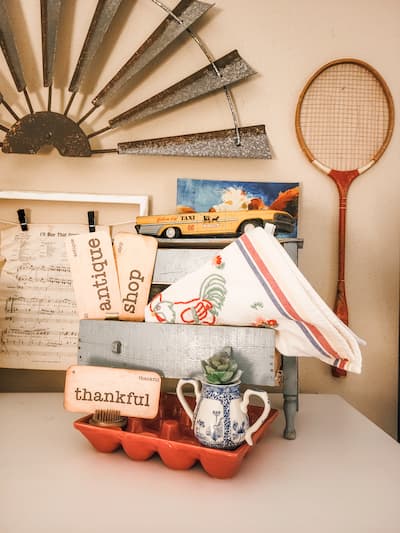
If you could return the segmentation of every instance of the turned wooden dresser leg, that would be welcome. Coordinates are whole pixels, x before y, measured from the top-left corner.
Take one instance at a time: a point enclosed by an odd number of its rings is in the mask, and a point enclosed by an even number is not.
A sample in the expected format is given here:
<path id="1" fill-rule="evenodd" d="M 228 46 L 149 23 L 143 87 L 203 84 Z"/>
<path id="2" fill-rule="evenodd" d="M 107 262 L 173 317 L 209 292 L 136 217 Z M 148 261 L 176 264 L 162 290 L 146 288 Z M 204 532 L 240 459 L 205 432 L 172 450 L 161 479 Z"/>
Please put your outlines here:
<path id="1" fill-rule="evenodd" d="M 283 437 L 289 440 L 294 440 L 296 437 L 295 422 L 295 418 L 298 407 L 298 371 L 297 358 L 295 357 L 282 356 L 283 384 L 283 392 L 284 402 L 283 406 L 285 417 L 285 421 L 286 423 Z"/>

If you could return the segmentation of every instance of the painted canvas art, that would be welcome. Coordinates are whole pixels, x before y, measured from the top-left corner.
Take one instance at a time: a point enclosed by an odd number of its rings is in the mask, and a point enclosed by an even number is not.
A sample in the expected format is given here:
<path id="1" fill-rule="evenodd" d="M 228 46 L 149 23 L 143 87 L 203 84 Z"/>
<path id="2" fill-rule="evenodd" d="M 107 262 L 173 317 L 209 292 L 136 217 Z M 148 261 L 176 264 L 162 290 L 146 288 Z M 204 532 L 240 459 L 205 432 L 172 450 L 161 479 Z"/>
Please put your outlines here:
<path id="1" fill-rule="evenodd" d="M 299 193 L 299 182 L 251 182 L 243 181 L 178 178 L 177 183 L 177 213 L 227 211 L 269 209 L 287 212 L 295 218 L 296 222 L 294 230 L 290 233 L 279 233 L 275 234 L 280 238 L 297 237 Z"/>

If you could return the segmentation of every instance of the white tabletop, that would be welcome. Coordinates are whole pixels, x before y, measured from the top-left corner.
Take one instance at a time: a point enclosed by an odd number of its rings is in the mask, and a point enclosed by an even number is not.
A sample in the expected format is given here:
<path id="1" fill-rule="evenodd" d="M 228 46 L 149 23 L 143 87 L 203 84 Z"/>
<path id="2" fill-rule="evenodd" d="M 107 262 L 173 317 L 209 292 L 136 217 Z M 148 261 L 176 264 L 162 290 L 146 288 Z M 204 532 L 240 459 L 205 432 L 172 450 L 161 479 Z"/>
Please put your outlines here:
<path id="1" fill-rule="evenodd" d="M 235 532 L 388 533 L 400 531 L 400 445 L 339 397 L 328 395 L 302 395 L 300 409 L 296 419 L 297 439 L 291 442 L 282 438 L 284 418 L 282 413 L 243 462 L 237 475 L 233 479 L 221 480 L 210 478 L 200 466 L 184 471 L 169 470 L 157 456 L 143 462 L 130 460 L 122 450 L 109 454 L 98 453 L 71 423 L 80 416 L 63 410 L 63 394 L 55 393 L 5 393 L 0 395 L 1 432 L 0 447 L 0 533 L 111 533 L 116 531 L 137 532 Z M 272 403 L 280 401 L 277 394 Z"/>

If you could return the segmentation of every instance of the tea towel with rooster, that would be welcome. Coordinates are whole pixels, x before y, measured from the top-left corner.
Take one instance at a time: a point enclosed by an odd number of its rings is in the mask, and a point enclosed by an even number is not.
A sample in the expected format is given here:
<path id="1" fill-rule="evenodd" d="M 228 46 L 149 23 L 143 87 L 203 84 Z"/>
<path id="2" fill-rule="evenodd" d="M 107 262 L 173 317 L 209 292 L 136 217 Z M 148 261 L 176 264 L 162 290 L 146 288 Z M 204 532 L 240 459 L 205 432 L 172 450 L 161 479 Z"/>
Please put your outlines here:
<path id="1" fill-rule="evenodd" d="M 171 285 L 155 297 L 146 307 L 145 320 L 149 322 L 195 324 L 209 326 L 227 325 L 238 326 L 273 327 L 276 331 L 276 348 L 284 355 L 316 357 L 328 364 L 348 371 L 361 372 L 361 356 L 360 345 L 364 343 L 350 328 L 342 322 L 321 298 L 302 274 L 279 242 L 272 233 L 260 228 L 255 228 L 234 241 L 215 255 L 213 259 Z"/>

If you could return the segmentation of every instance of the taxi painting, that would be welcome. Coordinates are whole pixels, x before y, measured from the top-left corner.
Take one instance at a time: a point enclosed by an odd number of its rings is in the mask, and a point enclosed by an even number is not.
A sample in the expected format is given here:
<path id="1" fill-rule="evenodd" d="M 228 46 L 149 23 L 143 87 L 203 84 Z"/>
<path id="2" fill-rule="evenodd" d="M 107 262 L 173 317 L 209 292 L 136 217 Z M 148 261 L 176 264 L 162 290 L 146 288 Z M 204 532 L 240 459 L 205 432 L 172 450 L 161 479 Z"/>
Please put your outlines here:
<path id="1" fill-rule="evenodd" d="M 276 236 L 280 238 L 297 238 L 298 210 L 300 187 L 299 182 L 274 182 L 200 179 L 178 178 L 177 182 L 176 213 L 192 213 L 249 210 L 271 210 L 289 213 L 295 220 L 295 225 L 288 231 L 281 225 L 277 225 Z"/>

